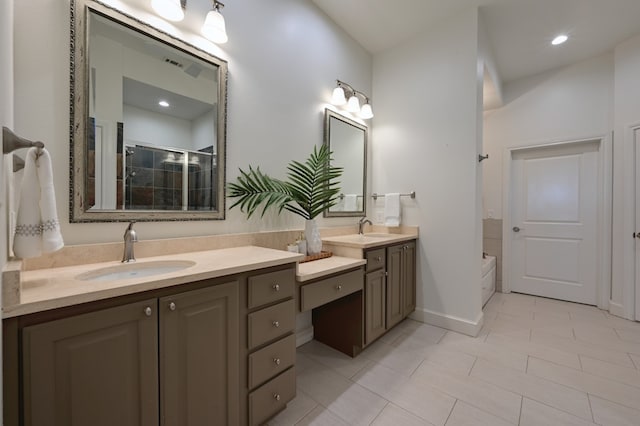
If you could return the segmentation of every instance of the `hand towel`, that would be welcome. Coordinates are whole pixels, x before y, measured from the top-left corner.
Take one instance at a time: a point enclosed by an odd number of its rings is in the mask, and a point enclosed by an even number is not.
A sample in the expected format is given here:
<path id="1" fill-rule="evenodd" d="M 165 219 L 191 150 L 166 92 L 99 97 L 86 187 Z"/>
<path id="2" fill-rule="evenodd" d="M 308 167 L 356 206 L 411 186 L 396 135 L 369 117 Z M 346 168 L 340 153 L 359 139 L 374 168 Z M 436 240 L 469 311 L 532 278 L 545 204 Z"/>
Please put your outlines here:
<path id="1" fill-rule="evenodd" d="M 37 148 L 31 148 L 26 155 L 18 208 L 13 249 L 16 256 L 22 258 L 38 257 L 44 253 L 52 252 L 58 250 L 64 246 L 56 210 L 56 204 L 50 155 L 46 149 L 41 149 L 39 153 Z"/>
<path id="2" fill-rule="evenodd" d="M 357 205 L 357 194 L 348 194 L 344 196 L 344 203 L 343 210 L 349 212 L 356 211 L 358 210 Z"/>
<path id="3" fill-rule="evenodd" d="M 400 193 L 389 193 L 385 195 L 385 205 L 384 212 L 385 222 L 385 226 L 396 227 L 400 225 L 401 210 L 400 203 Z"/>

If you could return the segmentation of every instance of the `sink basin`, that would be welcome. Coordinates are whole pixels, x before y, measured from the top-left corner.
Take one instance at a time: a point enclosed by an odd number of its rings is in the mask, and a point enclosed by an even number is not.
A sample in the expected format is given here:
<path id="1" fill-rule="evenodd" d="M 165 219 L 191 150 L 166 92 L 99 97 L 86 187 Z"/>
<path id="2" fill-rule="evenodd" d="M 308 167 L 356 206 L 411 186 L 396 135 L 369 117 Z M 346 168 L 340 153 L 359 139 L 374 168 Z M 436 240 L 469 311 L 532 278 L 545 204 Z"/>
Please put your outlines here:
<path id="1" fill-rule="evenodd" d="M 179 271 L 195 265 L 194 261 L 170 260 L 165 261 L 154 261 L 138 263 L 125 263 L 118 265 L 102 268 L 84 273 L 77 276 L 76 279 L 87 281 L 108 281 L 135 278 L 164 274 Z"/>

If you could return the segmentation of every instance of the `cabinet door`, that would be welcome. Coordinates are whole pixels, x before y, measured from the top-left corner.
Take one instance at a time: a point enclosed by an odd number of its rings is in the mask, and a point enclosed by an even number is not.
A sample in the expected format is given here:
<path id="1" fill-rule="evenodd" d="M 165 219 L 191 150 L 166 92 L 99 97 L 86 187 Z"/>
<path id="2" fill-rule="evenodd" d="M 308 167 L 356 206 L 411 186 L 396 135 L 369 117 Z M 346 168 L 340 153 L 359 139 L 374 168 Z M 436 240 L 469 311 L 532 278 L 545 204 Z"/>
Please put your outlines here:
<path id="1" fill-rule="evenodd" d="M 383 270 L 380 270 L 366 274 L 365 291 L 365 342 L 367 345 L 385 332 L 386 306 L 385 274 Z"/>
<path id="2" fill-rule="evenodd" d="M 403 304 L 403 296 L 404 290 L 402 285 L 403 271 L 403 264 L 404 245 L 398 245 L 387 248 L 387 261 L 386 259 L 387 269 L 387 320 L 386 326 L 388 330 L 404 318 Z"/>
<path id="3" fill-rule="evenodd" d="M 26 425 L 89 426 L 118 426 L 158 425 L 157 299 L 145 301 L 66 318 L 23 328 L 24 413 Z"/>
<path id="4" fill-rule="evenodd" d="M 416 242 L 411 242 L 404 245 L 403 262 L 402 268 L 403 274 L 403 317 L 405 317 L 415 310 L 416 306 Z"/>
<path id="5" fill-rule="evenodd" d="M 239 423 L 239 308 L 238 281 L 161 298 L 159 303 L 160 319 L 160 370 L 161 426 L 234 425 Z"/>

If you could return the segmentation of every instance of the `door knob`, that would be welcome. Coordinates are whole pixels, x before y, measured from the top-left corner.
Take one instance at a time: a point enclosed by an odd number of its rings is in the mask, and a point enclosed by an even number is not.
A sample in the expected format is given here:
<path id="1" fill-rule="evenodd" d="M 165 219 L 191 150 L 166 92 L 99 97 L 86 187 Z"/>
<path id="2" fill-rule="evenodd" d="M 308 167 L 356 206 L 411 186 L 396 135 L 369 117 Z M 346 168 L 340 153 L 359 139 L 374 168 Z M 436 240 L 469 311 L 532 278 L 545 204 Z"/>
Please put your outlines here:
<path id="1" fill-rule="evenodd" d="M 521 228 L 520 228 L 516 226 L 515 226 L 511 229 L 515 232 L 520 232 Z"/>

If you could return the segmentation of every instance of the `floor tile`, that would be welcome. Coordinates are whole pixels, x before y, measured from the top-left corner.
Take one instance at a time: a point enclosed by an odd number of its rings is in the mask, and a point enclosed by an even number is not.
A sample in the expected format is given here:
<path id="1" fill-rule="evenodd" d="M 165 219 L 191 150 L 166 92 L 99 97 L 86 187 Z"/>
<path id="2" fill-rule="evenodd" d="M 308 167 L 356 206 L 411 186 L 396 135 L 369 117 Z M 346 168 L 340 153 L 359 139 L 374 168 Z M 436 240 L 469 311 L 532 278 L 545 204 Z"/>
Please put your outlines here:
<path id="1" fill-rule="evenodd" d="M 420 418 L 393 404 L 389 403 L 375 420 L 372 424 L 372 426 L 432 426 L 432 424 L 423 419 Z"/>
<path id="2" fill-rule="evenodd" d="M 523 342 L 506 337 L 506 336 L 490 334 L 487 339 L 487 343 L 496 345 L 507 348 L 514 351 L 531 356 L 537 357 L 543 359 L 573 368 L 580 369 L 580 362 L 577 352 L 564 351 L 559 348 L 553 347 L 535 342 Z M 565 339 L 557 336 L 553 337 L 568 344 L 572 343 Z"/>
<path id="3" fill-rule="evenodd" d="M 640 387 L 640 372 L 634 368 L 628 367 L 624 367 L 591 358 L 585 356 L 581 356 L 582 370 L 586 373 L 592 374 L 637 387 Z"/>
<path id="4" fill-rule="evenodd" d="M 597 424 L 609 426 L 637 426 L 640 422 L 640 411 L 635 409 L 620 405 L 610 401 L 591 395 L 589 395 L 593 412 L 594 420 Z"/>
<path id="5" fill-rule="evenodd" d="M 629 356 L 631 359 L 634 365 L 637 370 L 640 370 L 640 355 L 633 354 L 629 354 Z"/>
<path id="6" fill-rule="evenodd" d="M 479 359 L 472 369 L 471 376 L 484 380 L 510 391 L 570 413 L 587 420 L 592 419 L 587 394 L 539 377 L 495 365 L 483 360 Z"/>
<path id="7" fill-rule="evenodd" d="M 446 426 L 508 426 L 518 423 L 511 423 L 468 404 L 462 401 L 457 401 L 451 414 L 446 422 Z"/>
<path id="8" fill-rule="evenodd" d="M 450 371 L 467 375 L 470 371 L 476 359 L 475 356 L 456 350 L 451 350 L 445 345 L 426 343 L 420 339 L 412 337 L 407 335 L 404 339 L 396 341 L 394 347 L 414 352 L 420 355 L 423 359 L 446 368 Z"/>
<path id="9" fill-rule="evenodd" d="M 640 389 L 621 383 L 598 376 L 593 375 L 535 358 L 530 358 L 527 372 L 532 375 L 594 395 L 598 396 L 617 403 L 631 407 L 640 407 Z"/>
<path id="10" fill-rule="evenodd" d="M 616 331 L 621 340 L 632 342 L 635 343 L 640 343 L 640 330 L 636 331 L 632 330 L 620 329 L 616 329 Z"/>
<path id="11" fill-rule="evenodd" d="M 503 419 L 513 424 L 517 424 L 520 412 L 521 396 L 492 384 L 474 377 L 452 374 L 433 364 L 425 361 L 412 376 L 412 380 L 423 380 L 427 384 L 457 399 L 477 407 L 481 407 L 485 411 Z"/>
<path id="12" fill-rule="evenodd" d="M 295 425 L 298 426 L 349 426 L 348 424 L 330 411 L 320 405 L 311 412 Z"/>
<path id="13" fill-rule="evenodd" d="M 421 364 L 424 358 L 420 352 L 404 348 L 400 348 L 392 346 L 380 341 L 373 344 L 364 351 L 361 355 L 369 359 L 384 365 L 402 374 L 409 375 Z"/>
<path id="14" fill-rule="evenodd" d="M 527 398 L 523 398 L 522 408 L 519 426 L 549 426 L 553 425 L 574 426 L 589 426 L 596 425 L 592 422 L 577 417 L 549 406 Z"/>

